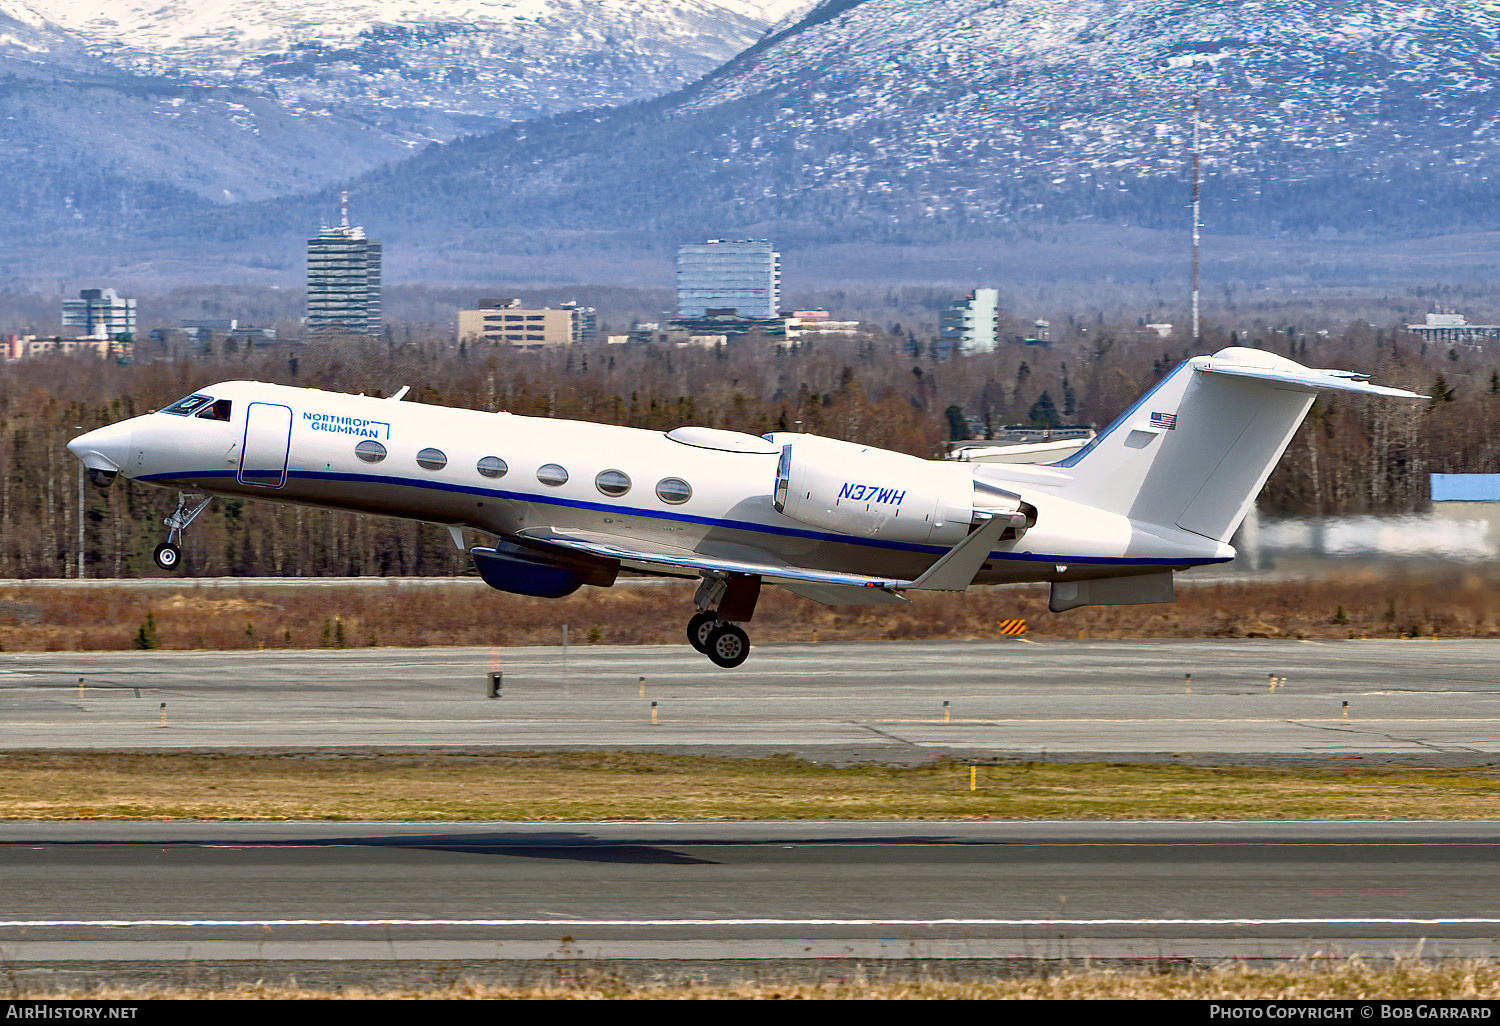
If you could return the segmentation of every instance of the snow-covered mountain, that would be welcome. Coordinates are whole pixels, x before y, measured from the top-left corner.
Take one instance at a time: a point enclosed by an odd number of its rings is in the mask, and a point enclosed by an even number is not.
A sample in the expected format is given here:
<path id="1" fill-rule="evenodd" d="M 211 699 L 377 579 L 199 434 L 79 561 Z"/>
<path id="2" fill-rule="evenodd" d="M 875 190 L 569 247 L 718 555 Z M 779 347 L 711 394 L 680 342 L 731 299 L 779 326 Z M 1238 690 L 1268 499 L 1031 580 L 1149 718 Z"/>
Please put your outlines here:
<path id="1" fill-rule="evenodd" d="M 726 233 L 774 234 L 783 243 L 945 241 L 995 237 L 1021 225 L 1077 223 L 1179 229 L 1185 224 L 1193 91 L 1201 93 L 1206 218 L 1213 229 L 1250 235 L 1434 233 L 1500 225 L 1500 0 L 824 0 L 761 13 L 781 17 L 742 53 L 674 93 L 609 109 L 574 110 L 430 146 L 349 183 L 366 226 L 385 241 L 394 268 L 402 253 L 461 252 L 469 265 L 491 253 L 655 244 Z M 341 4 L 352 37 L 296 72 L 249 60 L 229 77 L 246 97 L 315 95 L 296 101 L 332 123 L 359 127 L 340 141 L 431 138 L 423 119 L 476 117 L 448 83 L 428 89 L 417 107 L 418 67 L 436 75 L 443 46 L 460 49 L 457 21 L 397 32 L 353 13 L 376 7 L 368 0 Z M 698 15 L 753 21 L 725 4 L 554 0 L 398 0 L 379 9 L 506 10 L 509 28 L 494 31 L 561 76 L 597 72 L 603 57 L 560 63 L 536 40 L 584 37 L 643 45 L 629 18 L 672 10 L 674 30 L 656 36 L 681 41 Z M 172 218 L 173 203 L 151 195 L 116 206 L 180 247 L 233 238 L 238 252 L 297 253 L 293 240 L 332 206 L 331 192 Z M 290 0 L 281 19 L 324 12 L 334 0 Z M 81 22 L 51 19 L 113 62 Z M 276 36 L 265 53 L 298 53 L 296 36 Z M 260 131 L 256 105 L 240 98 L 247 134 Z M 251 0 L 209 0 L 220 5 L 182 11 L 237 10 Z M 286 159 L 265 164 L 284 192 Z M 299 168 L 349 165 L 331 164 L 309 149 Z M 155 12 L 149 0 L 99 0 Z M 160 181 L 176 185 L 174 155 Z M 113 178 L 90 193 L 110 198 Z M 75 0 L 26 0 L 55 7 Z M 317 121 L 303 115 L 284 131 Z"/>
<path id="2" fill-rule="evenodd" d="M 1201 93 L 1208 208 L 1217 225 L 1243 231 L 1439 230 L 1459 223 L 1499 222 L 1500 2 L 1367 0 L 827 0 L 797 24 L 774 34 L 699 83 L 646 106 L 530 124 L 430 152 L 372 177 L 366 185 L 389 189 L 393 215 L 413 225 L 493 216 L 533 224 L 683 232 L 781 225 L 784 232 L 827 237 L 969 237 L 1022 221 L 1092 220 L 1118 224 L 1177 225 L 1184 215 L 1194 88 Z M 445 197 L 429 211 L 420 195 Z"/>
<path id="3" fill-rule="evenodd" d="M 98 222 L 118 224 L 156 209 L 197 209 L 197 201 L 260 200 L 323 186 L 410 155 L 422 147 L 518 119 L 651 98 L 692 81 L 747 47 L 799 1 L 699 0 L 0 0 L 0 104 L 13 202 L 0 207 L 0 224 L 31 231 Z"/>
<path id="4" fill-rule="evenodd" d="M 409 108 L 516 120 L 586 107 L 623 103 L 659 95 L 703 75 L 752 44 L 775 20 L 804 4 L 794 0 L 754 3 L 743 0 L 26 0 L 39 18 L 76 36 L 97 57 L 132 74 L 187 83 L 233 86 L 276 98 L 294 111 L 341 112 Z"/>
<path id="5" fill-rule="evenodd" d="M 28 77 L 73 72 L 95 72 L 107 69 L 90 55 L 82 40 L 44 18 L 31 8 L 17 0 L 0 0 L 0 66 L 6 74 Z"/>
<path id="6" fill-rule="evenodd" d="M 782 139 L 825 135 L 830 129 L 866 134 L 881 151 L 919 164 L 921 153 L 958 146 L 978 161 L 1063 176 L 1147 176 L 1180 171 L 1195 82 L 1203 95 L 1206 160 L 1226 170 L 1244 170 L 1297 157 L 1301 174 L 1359 153 L 1391 155 L 1439 144 L 1456 167 L 1489 158 L 1500 105 L 1500 3 L 1471 0 L 1263 0 L 1183 3 L 1176 0 L 921 0 L 868 0 L 825 5 L 842 13 L 737 61 L 678 107 L 673 116 L 771 100 L 782 105 L 773 133 Z"/>

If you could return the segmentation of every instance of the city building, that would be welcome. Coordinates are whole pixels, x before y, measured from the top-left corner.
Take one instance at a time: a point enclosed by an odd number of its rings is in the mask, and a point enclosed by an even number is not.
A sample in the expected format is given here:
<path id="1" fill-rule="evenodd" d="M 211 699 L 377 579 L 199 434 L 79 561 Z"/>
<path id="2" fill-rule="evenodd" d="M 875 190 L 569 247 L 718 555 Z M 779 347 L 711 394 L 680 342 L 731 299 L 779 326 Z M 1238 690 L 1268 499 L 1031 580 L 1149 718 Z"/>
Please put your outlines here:
<path id="1" fill-rule="evenodd" d="M 78 299 L 64 300 L 61 322 L 66 334 L 76 334 L 85 338 L 110 339 L 126 334 L 133 336 L 136 330 L 136 299 L 119 296 L 113 288 L 80 290 Z"/>
<path id="2" fill-rule="evenodd" d="M 679 246 L 677 262 L 677 314 L 682 320 L 726 315 L 763 320 L 777 317 L 780 306 L 781 279 L 780 256 L 766 240 L 710 240 L 705 243 Z"/>
<path id="3" fill-rule="evenodd" d="M 1500 474 L 1445 474 L 1433 473 L 1429 475 L 1433 515 L 1446 520 L 1471 521 L 1483 524 L 1486 535 L 1492 544 L 1500 541 Z"/>
<path id="4" fill-rule="evenodd" d="M 519 299 L 481 299 L 477 309 L 459 310 L 457 322 L 457 338 L 468 345 L 475 342 L 502 343 L 525 347 L 536 347 L 573 344 L 593 340 L 597 332 L 597 317 L 595 309 L 570 302 L 555 308 L 541 307 L 523 307 Z"/>
<path id="5" fill-rule="evenodd" d="M 307 243 L 307 326 L 310 331 L 337 326 L 359 334 L 375 335 L 381 333 L 381 243 L 367 238 L 362 227 L 349 225 L 346 201 L 341 206 L 341 225 L 323 229 Z"/>
<path id="6" fill-rule="evenodd" d="M 780 342 L 784 340 L 787 328 L 787 320 L 779 316 L 765 317 L 750 317 L 714 310 L 707 315 L 692 317 L 679 316 L 666 322 L 666 331 L 695 336 L 722 335 L 731 340 L 745 337 L 753 332 Z"/>
<path id="7" fill-rule="evenodd" d="M 212 318 L 182 321 L 180 329 L 194 343 L 206 341 L 210 338 L 225 339 L 239 343 L 262 344 L 275 341 L 277 336 L 276 330 L 272 328 L 264 328 L 240 324 L 237 318 Z"/>
<path id="8" fill-rule="evenodd" d="M 785 342 L 789 344 L 800 341 L 804 336 L 811 334 L 827 334 L 849 336 L 857 334 L 860 327 L 860 321 L 834 320 L 827 310 L 801 310 L 792 312 L 784 318 L 785 324 Z"/>
<path id="9" fill-rule="evenodd" d="M 133 358 L 133 342 L 120 340 L 114 337 L 43 337 L 11 334 L 0 337 L 0 357 L 7 361 L 26 359 L 49 355 L 91 355 L 102 359 L 112 358 L 121 363 L 129 363 Z"/>
<path id="10" fill-rule="evenodd" d="M 939 349 L 946 356 L 965 353 L 994 351 L 998 335 L 998 290 L 991 288 L 976 288 L 965 297 L 952 303 L 940 315 Z"/>
<path id="11" fill-rule="evenodd" d="M 1423 324 L 1409 324 L 1407 329 L 1417 334 L 1426 341 L 1439 342 L 1449 345 L 1467 344 L 1473 345 L 1500 337 L 1500 325 L 1469 324 L 1463 315 L 1455 313 L 1428 313 Z"/>

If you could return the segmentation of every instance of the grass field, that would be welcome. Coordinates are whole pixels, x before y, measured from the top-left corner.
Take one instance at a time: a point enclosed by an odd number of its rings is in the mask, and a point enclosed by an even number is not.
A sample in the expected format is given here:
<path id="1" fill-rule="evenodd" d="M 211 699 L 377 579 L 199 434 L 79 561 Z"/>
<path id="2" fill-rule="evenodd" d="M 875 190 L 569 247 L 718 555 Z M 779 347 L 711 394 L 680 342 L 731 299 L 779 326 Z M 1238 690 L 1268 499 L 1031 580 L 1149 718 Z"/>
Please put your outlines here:
<path id="1" fill-rule="evenodd" d="M 311 588 L 198 586 L 164 581 L 162 588 L 0 588 L 0 651 L 99 650 L 157 647 L 168 649 L 229 649 L 457 645 L 521 646 L 559 643 L 564 624 L 574 644 L 679 644 L 691 606 L 692 585 L 670 584 L 583 590 L 557 600 L 502 594 L 472 583 L 417 585 L 384 582 Z M 1487 573 L 1472 571 L 1434 576 L 1378 574 L 1314 580 L 1179 586 L 1176 604 L 1082 608 L 1059 614 L 1048 613 L 1045 588 L 979 588 L 966 593 L 915 593 L 909 606 L 826 608 L 771 587 L 765 590 L 753 624 L 757 642 L 997 637 L 1001 621 L 1023 617 L 1031 636 L 1069 638 L 1219 638 L 1500 637 L 1500 593 Z"/>
<path id="2" fill-rule="evenodd" d="M 921 767 L 823 766 L 788 757 L 761 759 L 617 752 L 472 755 L 366 755 L 145 754 L 141 753 L 8 753 L 0 756 L 0 819 L 392 820 L 396 821 L 662 819 L 739 820 L 860 819 L 1500 819 L 1500 769 L 1311 770 L 1042 763 L 979 766 L 971 792 L 968 764 L 943 763 Z"/>
<path id="3" fill-rule="evenodd" d="M 1134 1000 L 1422 1000 L 1467 1001 L 1500 999 L 1500 963 L 1484 960 L 1430 962 L 1414 958 L 1376 965 L 1350 959 L 1298 961 L 1267 969 L 1234 965 L 1182 972 L 1110 971 L 1082 967 L 1010 978 L 884 980 L 877 976 L 822 983 L 759 981 L 720 985 L 640 984 L 601 978 L 544 986 L 506 986 L 460 980 L 448 985 L 421 989 L 371 989 L 352 987 L 331 990 L 263 983 L 214 989 L 111 987 L 58 991 L 19 985 L 2 995 L 12 1001 L 52 996 L 94 1000 L 187 999 L 473 999 L 821 1000 L 884 999 L 1015 1000 L 1129 999 Z"/>

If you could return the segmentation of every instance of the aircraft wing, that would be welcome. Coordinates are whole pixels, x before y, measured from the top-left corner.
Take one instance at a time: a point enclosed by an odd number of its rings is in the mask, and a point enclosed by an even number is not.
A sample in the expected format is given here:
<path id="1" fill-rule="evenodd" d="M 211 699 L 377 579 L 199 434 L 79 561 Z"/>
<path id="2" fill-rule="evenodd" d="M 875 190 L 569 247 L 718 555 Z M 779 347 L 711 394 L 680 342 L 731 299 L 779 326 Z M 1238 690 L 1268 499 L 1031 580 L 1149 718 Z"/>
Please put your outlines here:
<path id="1" fill-rule="evenodd" d="M 895 593 L 906 590 L 964 590 L 973 580 L 1003 530 L 1010 524 L 1008 518 L 994 517 L 948 551 L 915 581 L 793 566 L 777 560 L 767 553 L 735 557 L 701 553 L 665 544 L 585 531 L 533 528 L 519 532 L 520 539 L 629 563 L 644 569 L 669 573 L 673 570 L 760 576 L 766 583 L 783 585 L 826 604 L 876 604 L 899 598 Z M 868 589 L 872 592 L 866 600 L 856 600 L 856 593 Z M 872 593 L 885 593 L 879 600 Z"/>

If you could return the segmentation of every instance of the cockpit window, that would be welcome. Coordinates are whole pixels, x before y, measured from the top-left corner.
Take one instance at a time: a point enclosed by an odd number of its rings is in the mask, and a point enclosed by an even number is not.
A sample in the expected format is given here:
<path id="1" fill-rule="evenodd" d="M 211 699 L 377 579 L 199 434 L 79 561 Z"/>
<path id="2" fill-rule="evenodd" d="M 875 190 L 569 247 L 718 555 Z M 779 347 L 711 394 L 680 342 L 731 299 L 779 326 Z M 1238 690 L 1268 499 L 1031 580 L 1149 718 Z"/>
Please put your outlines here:
<path id="1" fill-rule="evenodd" d="M 232 401 L 228 399 L 219 399 L 213 401 L 206 407 L 196 414 L 197 418 L 203 419 L 228 422 L 231 418 Z"/>
<path id="2" fill-rule="evenodd" d="M 190 416 L 206 405 L 214 402 L 213 397 L 203 394 L 194 394 L 173 403 L 160 412 L 182 416 Z"/>

